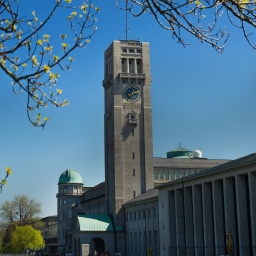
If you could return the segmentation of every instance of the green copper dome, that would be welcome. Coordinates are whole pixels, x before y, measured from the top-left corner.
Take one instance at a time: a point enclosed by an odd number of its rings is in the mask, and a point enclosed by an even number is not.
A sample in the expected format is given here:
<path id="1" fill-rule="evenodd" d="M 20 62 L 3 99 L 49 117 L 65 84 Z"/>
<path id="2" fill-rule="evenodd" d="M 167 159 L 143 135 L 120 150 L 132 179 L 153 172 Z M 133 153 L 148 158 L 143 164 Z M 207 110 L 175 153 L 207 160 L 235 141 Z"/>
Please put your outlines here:
<path id="1" fill-rule="evenodd" d="M 193 151 L 180 147 L 178 148 L 177 148 L 173 150 L 166 153 L 167 154 L 167 158 L 194 158 L 194 156 Z"/>
<path id="2" fill-rule="evenodd" d="M 60 176 L 58 184 L 73 183 L 78 183 L 82 184 L 83 183 L 82 179 L 80 175 L 76 170 L 72 169 L 67 169 L 67 170 L 63 172 Z"/>

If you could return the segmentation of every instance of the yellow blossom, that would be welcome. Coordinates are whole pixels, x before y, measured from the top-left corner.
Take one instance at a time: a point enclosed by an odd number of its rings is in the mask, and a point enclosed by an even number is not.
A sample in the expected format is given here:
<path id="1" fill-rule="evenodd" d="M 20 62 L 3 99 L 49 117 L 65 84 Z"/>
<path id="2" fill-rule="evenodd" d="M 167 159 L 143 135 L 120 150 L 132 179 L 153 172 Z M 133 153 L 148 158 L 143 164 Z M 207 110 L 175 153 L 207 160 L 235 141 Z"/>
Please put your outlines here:
<path id="1" fill-rule="evenodd" d="M 58 94 L 62 94 L 62 91 L 64 90 L 60 89 L 56 89 L 56 90 Z"/>
<path id="2" fill-rule="evenodd" d="M 11 168 L 7 167 L 5 169 L 7 174 L 9 175 L 12 174 Z"/>
<path id="3" fill-rule="evenodd" d="M 66 38 L 66 34 L 60 34 L 60 37 L 64 40 Z"/>
<path id="4" fill-rule="evenodd" d="M 17 30 L 17 26 L 15 25 L 13 25 L 12 28 L 13 31 L 16 31 Z"/>
<path id="5" fill-rule="evenodd" d="M 1 64 L 3 64 L 7 61 L 3 58 L 0 60 Z"/>
<path id="6" fill-rule="evenodd" d="M 50 118 L 46 117 L 42 119 L 46 122 L 50 120 L 48 119 Z"/>
<path id="7" fill-rule="evenodd" d="M 46 65 L 44 65 L 43 69 L 44 69 L 46 73 L 50 72 L 50 66 Z"/>
<path id="8" fill-rule="evenodd" d="M 53 57 L 54 62 L 57 62 L 59 57 L 55 55 Z"/>
<path id="9" fill-rule="evenodd" d="M 47 46 L 49 47 L 45 47 L 43 48 L 47 51 L 51 51 L 53 47 L 51 46 Z"/>
<path id="10" fill-rule="evenodd" d="M 6 180 L 2 180 L 1 182 L 3 185 L 7 185 L 7 181 Z"/>
<path id="11" fill-rule="evenodd" d="M 43 38 L 47 40 L 49 39 L 50 35 L 46 34 L 44 36 L 43 34 Z"/>
<path id="12" fill-rule="evenodd" d="M 42 38 L 41 40 L 40 38 L 37 42 L 38 45 L 42 46 L 43 42 Z"/>
<path id="13" fill-rule="evenodd" d="M 69 45 L 66 43 L 62 43 L 62 47 L 65 52 L 66 49 Z"/>
<path id="14" fill-rule="evenodd" d="M 88 39 L 86 39 L 86 43 L 89 43 L 91 41 Z"/>
<path id="15" fill-rule="evenodd" d="M 69 104 L 69 103 L 66 99 L 59 105 L 62 106 L 68 106 Z"/>
<path id="16" fill-rule="evenodd" d="M 24 63 L 23 62 L 22 67 L 26 68 L 24 67 L 27 67 L 27 65 L 28 64 Z"/>
<path id="17" fill-rule="evenodd" d="M 98 12 L 100 9 L 101 8 L 95 7 L 95 10 Z"/>
<path id="18" fill-rule="evenodd" d="M 72 3 L 72 0 L 65 0 L 65 2 L 70 3 Z"/>
<path id="19" fill-rule="evenodd" d="M 69 57 L 69 59 L 71 62 L 75 59 L 73 57 Z"/>
<path id="20" fill-rule="evenodd" d="M 71 13 L 71 17 L 72 15 L 73 17 L 77 15 L 77 11 L 76 13 L 75 11 Z"/>
<path id="21" fill-rule="evenodd" d="M 89 6 L 87 5 L 83 5 L 82 7 L 81 5 L 81 9 L 85 14 L 86 12 L 86 8 Z"/>
<path id="22" fill-rule="evenodd" d="M 33 55 L 31 58 L 33 65 L 34 66 L 36 66 L 38 63 L 36 56 L 37 55 Z"/>

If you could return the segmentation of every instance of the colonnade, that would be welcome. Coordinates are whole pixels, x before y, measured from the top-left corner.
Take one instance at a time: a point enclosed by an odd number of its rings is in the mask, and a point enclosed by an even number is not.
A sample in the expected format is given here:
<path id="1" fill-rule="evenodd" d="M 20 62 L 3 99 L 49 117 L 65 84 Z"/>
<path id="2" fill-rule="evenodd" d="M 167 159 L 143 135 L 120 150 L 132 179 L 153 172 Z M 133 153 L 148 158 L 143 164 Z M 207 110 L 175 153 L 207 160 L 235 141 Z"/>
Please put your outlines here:
<path id="1" fill-rule="evenodd" d="M 125 73 L 142 73 L 142 71 L 141 58 L 122 58 L 122 72 Z"/>
<path id="2" fill-rule="evenodd" d="M 168 250 L 170 256 L 209 255 L 256 255 L 256 182 L 256 172 L 249 172 L 249 173 L 227 177 L 200 183 L 188 185 L 182 182 L 182 187 L 169 191 L 168 197 L 169 205 L 169 228 L 170 242 Z"/>

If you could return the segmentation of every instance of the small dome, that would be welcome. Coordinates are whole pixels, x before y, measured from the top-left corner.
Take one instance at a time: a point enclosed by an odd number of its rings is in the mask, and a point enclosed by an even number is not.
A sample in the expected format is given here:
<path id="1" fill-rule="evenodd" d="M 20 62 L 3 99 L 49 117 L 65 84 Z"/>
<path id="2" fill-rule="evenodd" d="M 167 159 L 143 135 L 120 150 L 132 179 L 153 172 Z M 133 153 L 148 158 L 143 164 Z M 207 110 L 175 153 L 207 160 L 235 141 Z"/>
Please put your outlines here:
<path id="1" fill-rule="evenodd" d="M 202 158 L 202 152 L 199 150 L 195 150 L 194 153 L 194 157 L 197 158 Z"/>
<path id="2" fill-rule="evenodd" d="M 193 152 L 193 151 L 180 147 L 177 148 L 166 153 L 168 159 L 169 158 L 192 158 L 194 157 Z"/>
<path id="3" fill-rule="evenodd" d="M 68 169 L 65 171 L 60 175 L 58 184 L 73 183 L 78 183 L 83 184 L 83 183 L 82 179 L 80 175 L 76 170 L 72 169 Z"/>

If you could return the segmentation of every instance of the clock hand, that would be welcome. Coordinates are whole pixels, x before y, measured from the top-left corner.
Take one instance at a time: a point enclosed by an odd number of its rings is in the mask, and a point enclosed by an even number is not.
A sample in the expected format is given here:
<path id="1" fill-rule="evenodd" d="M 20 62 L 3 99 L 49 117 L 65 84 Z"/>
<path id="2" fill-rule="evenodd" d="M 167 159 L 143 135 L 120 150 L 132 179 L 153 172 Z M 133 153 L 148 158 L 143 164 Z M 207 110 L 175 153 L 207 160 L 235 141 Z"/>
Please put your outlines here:
<path id="1" fill-rule="evenodd" d="M 139 93 L 141 91 L 138 90 L 133 92 L 132 92 L 131 96 L 133 96 L 135 94 Z"/>

